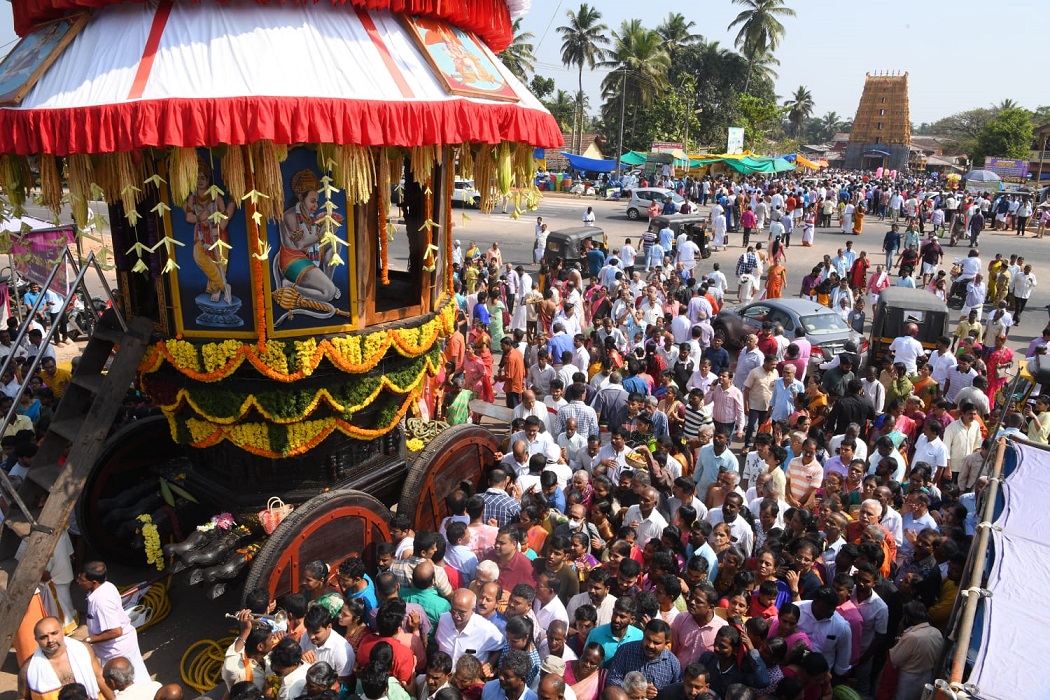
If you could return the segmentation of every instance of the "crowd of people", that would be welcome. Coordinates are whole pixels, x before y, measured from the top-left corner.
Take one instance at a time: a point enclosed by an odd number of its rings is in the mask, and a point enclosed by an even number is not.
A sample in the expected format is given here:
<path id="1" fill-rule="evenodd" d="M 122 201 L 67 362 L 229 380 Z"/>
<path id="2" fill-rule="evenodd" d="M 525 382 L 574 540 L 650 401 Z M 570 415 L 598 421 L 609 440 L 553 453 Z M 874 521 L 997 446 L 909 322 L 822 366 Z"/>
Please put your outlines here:
<path id="1" fill-rule="evenodd" d="M 799 294 L 835 309 L 859 332 L 865 327 L 864 309 L 896 278 L 948 297 L 938 225 L 924 238 L 923 226 L 952 201 L 926 197 L 916 182 L 888 188 L 849 178 L 836 182 L 706 180 L 681 184 L 691 206 L 710 206 L 714 249 L 726 248 L 736 232 L 743 249 L 729 279 L 718 261 L 701 274 L 699 247 L 668 229 L 649 230 L 613 251 L 589 245 L 580 269 L 543 257 L 543 219 L 536 223 L 538 273 L 504 259 L 498 243 L 453 250 L 458 327 L 443 344 L 444 372 L 434 417 L 453 423 L 483 422 L 508 436 L 494 462 L 448 497 L 448 516 L 437 531 L 416 531 L 410 516 L 398 512 L 389 523 L 391 539 L 340 562 L 303 563 L 299 592 L 273 601 L 265 590 L 248 591 L 236 641 L 226 650 L 222 676 L 229 700 L 362 698 L 368 700 L 646 700 L 890 698 L 916 700 L 937 674 L 989 470 L 988 455 L 997 436 L 1014 433 L 1045 444 L 1050 436 L 1050 397 L 1037 390 L 1019 407 L 1002 391 L 1016 358 L 1004 341 L 1036 282 L 1024 260 L 996 258 L 986 272 L 975 248 L 958 271 L 966 305 L 956 331 L 927 353 L 913 324 L 893 341 L 884 364 L 865 363 L 854 344 L 829 358 L 798 329 L 789 332 L 769 319 L 737 349 L 713 330 L 712 321 L 729 298 L 751 299 L 764 275 L 768 298 L 786 294 L 785 254 L 797 227 L 804 245 L 837 214 L 845 231 L 860 233 L 866 215 L 894 219 L 884 244 L 885 264 L 872 262 L 849 241 L 806 276 Z M 61 621 L 49 617 L 38 624 L 39 654 L 22 670 L 26 700 L 63 685 L 57 698 L 153 697 L 160 683 L 141 688 L 134 658 L 89 654 L 61 636 Z M 493 404 L 503 397 L 509 422 L 499 425 L 472 400 Z M 1023 353 L 1028 358 L 1047 353 L 1050 326 Z M 950 222 L 984 204 L 959 202 Z"/>

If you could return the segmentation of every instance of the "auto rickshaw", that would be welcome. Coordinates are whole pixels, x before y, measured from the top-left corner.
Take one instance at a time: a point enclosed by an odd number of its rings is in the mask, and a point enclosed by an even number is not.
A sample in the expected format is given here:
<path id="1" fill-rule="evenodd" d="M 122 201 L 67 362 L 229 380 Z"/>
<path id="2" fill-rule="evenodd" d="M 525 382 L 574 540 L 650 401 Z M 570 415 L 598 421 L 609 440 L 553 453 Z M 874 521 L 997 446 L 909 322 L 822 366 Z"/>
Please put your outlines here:
<path id="1" fill-rule="evenodd" d="M 997 391 L 995 397 L 995 405 L 997 409 L 1006 401 L 1008 392 L 1011 406 L 1007 410 L 1021 412 L 1032 396 L 1034 390 L 1040 383 L 1034 374 L 1038 374 L 1039 367 L 1037 363 L 1031 365 L 1025 360 L 1019 360 L 1019 376 L 1002 385 Z M 1047 371 L 1046 365 L 1050 364 L 1046 355 L 1043 355 L 1044 375 Z"/>
<path id="2" fill-rule="evenodd" d="M 896 338 L 904 335 L 905 326 L 909 323 L 917 324 L 919 331 L 917 338 L 925 350 L 935 350 L 937 338 L 949 334 L 949 310 L 946 304 L 934 295 L 924 290 L 898 287 L 890 287 L 880 292 L 879 301 L 873 313 L 867 362 L 881 366 L 889 354 L 889 347 Z"/>
<path id="3" fill-rule="evenodd" d="M 579 226 L 550 232 L 547 237 L 544 258 L 548 265 L 552 264 L 556 258 L 560 258 L 564 263 L 564 268 L 568 269 L 575 263 L 580 263 L 582 275 L 586 278 L 589 274 L 584 245 L 584 240 L 589 240 L 608 256 L 607 236 L 602 228 L 594 226 Z"/>
<path id="4" fill-rule="evenodd" d="M 702 259 L 708 259 L 711 255 L 710 240 L 706 229 L 708 220 L 706 216 L 689 214 L 687 215 L 660 215 L 652 218 L 649 223 L 649 230 L 655 233 L 669 226 L 674 233 L 673 242 L 677 242 L 677 237 L 683 232 L 696 243 L 700 250 Z"/>

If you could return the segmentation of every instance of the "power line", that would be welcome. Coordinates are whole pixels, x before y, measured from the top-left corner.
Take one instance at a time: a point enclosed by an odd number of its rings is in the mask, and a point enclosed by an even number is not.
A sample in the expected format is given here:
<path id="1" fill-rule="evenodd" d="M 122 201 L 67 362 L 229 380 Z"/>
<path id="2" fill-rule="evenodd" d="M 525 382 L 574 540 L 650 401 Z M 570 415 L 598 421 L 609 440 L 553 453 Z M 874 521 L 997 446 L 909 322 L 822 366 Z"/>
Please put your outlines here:
<path id="1" fill-rule="evenodd" d="M 542 44 L 550 28 L 553 23 L 554 19 L 561 7 L 563 0 L 559 0 L 558 5 L 552 13 L 551 17 L 543 33 L 540 37 L 534 49 L 538 51 L 538 50 Z"/>

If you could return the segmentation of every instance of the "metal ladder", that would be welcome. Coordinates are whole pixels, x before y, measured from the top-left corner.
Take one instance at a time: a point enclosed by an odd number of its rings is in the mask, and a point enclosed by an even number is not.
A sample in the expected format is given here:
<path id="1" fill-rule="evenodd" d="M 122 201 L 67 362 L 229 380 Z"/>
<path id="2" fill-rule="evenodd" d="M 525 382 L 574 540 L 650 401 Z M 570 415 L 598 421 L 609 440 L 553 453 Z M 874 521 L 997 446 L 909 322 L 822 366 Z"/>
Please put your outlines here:
<path id="1" fill-rule="evenodd" d="M 0 597 L 0 648 L 8 649 L 62 532 L 67 528 L 71 514 L 102 448 L 150 341 L 154 326 L 150 318 L 138 317 L 127 323 L 115 305 L 100 315 L 77 368 L 56 409 L 52 420 L 23 483 L 15 490 L 6 474 L 0 469 L 0 483 L 15 505 L 3 525 L 26 541 L 26 548 Z M 89 301 L 84 278 L 89 269 L 95 270 L 112 305 L 113 294 L 93 253 L 79 266 L 68 249 L 49 276 L 44 289 L 49 287 L 60 267 L 69 262 L 77 274 L 63 302 L 63 313 L 78 289 L 82 289 Z M 29 378 L 37 371 L 43 352 L 37 352 L 12 407 L 0 425 L 1 436 L 17 414 L 17 406 Z M 56 324 L 52 324 L 41 343 L 41 348 L 46 347 L 54 333 Z M 29 326 L 27 322 L 22 326 L 14 346 L 19 348 Z M 38 312 L 44 297 L 43 293 L 27 316 L 32 319 Z M 12 351 L 0 369 L 1 375 L 15 357 Z M 95 313 L 89 302 L 89 313 Z"/>

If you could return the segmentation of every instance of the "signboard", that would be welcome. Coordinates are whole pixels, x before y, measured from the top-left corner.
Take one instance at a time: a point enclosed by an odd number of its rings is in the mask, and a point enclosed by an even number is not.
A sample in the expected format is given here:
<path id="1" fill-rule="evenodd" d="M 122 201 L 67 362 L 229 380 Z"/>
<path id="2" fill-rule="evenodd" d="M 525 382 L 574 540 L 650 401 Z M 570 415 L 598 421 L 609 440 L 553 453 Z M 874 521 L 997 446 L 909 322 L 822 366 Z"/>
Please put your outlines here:
<path id="1" fill-rule="evenodd" d="M 12 234 L 12 245 L 11 256 L 17 273 L 25 278 L 43 285 L 57 263 L 61 265 L 52 282 L 51 289 L 64 297 L 68 292 L 69 280 L 67 274 L 67 266 L 62 258 L 67 249 L 74 241 L 74 228 L 69 226 L 31 230 L 20 236 Z"/>
<path id="2" fill-rule="evenodd" d="M 1026 179 L 1028 175 L 1029 163 L 1026 159 L 1018 160 L 995 158 L 986 158 L 983 169 L 988 170 L 995 173 L 1004 179 L 1014 179 L 1021 180 Z"/>
<path id="3" fill-rule="evenodd" d="M 744 136 L 744 128 L 740 127 L 728 127 L 727 147 L 726 154 L 739 154 L 743 152 Z"/>
<path id="4" fill-rule="evenodd" d="M 684 144 L 681 142 L 653 142 L 651 148 L 651 153 L 670 153 L 675 150 L 684 150 Z"/>

